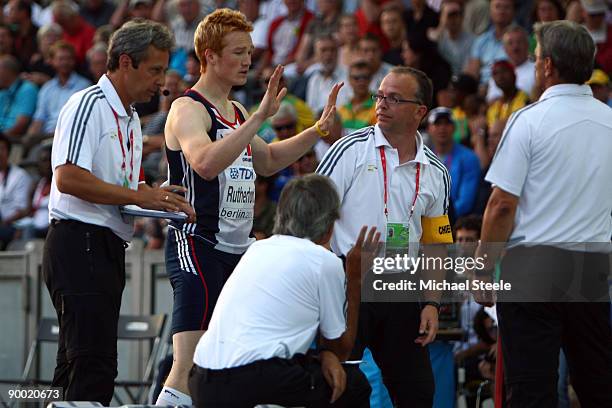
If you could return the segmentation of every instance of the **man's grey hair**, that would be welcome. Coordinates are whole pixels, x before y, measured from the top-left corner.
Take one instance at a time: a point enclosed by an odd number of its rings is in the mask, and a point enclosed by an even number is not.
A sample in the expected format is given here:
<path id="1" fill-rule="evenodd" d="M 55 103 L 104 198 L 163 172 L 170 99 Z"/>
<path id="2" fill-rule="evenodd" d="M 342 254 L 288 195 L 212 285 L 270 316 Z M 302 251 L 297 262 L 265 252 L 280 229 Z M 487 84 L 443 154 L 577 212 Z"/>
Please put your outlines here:
<path id="1" fill-rule="evenodd" d="M 63 35 L 63 31 L 62 27 L 58 24 L 54 22 L 45 25 L 39 28 L 39 29 L 37 33 L 37 39 L 39 43 L 41 43 L 43 38 L 49 33 L 51 33 L 56 34 L 56 35 L 61 37 Z"/>
<path id="2" fill-rule="evenodd" d="M 102 42 L 97 42 L 87 51 L 86 56 L 87 60 L 90 61 L 94 54 L 98 53 L 102 53 L 107 56 L 107 48 L 108 48 L 107 44 L 106 44 Z"/>
<path id="3" fill-rule="evenodd" d="M 277 208 L 273 233 L 309 239 L 314 242 L 323 238 L 332 228 L 339 215 L 340 202 L 338 194 L 332 181 L 323 175 L 310 174 L 303 177 L 292 179 L 282 190 Z"/>
<path id="4" fill-rule="evenodd" d="M 270 118 L 270 122 L 273 123 L 278 120 L 289 118 L 297 122 L 297 112 L 294 106 L 290 102 L 286 101 L 282 101 L 277 112 Z"/>
<path id="5" fill-rule="evenodd" d="M 159 23 L 149 21 L 142 19 L 136 19 L 126 23 L 112 35 L 108 49 L 108 70 L 112 72 L 119 68 L 119 59 L 122 54 L 128 55 L 132 60 L 132 64 L 134 68 L 138 68 L 139 64 L 147 57 L 148 47 L 152 46 L 161 51 L 170 51 L 173 47 L 174 43 L 173 36 L 167 27 Z"/>
<path id="6" fill-rule="evenodd" d="M 51 4 L 53 14 L 61 16 L 68 18 L 75 17 L 79 15 L 79 9 L 77 5 L 71 1 L 67 0 L 56 0 Z"/>
<path id="7" fill-rule="evenodd" d="M 596 48 L 593 40 L 586 28 L 573 22 L 565 20 L 561 20 L 545 23 L 537 23 L 534 27 L 540 51 L 539 58 L 551 58 L 552 64 L 557 71 L 560 78 L 564 83 L 584 84 L 591 76 L 593 70 Z"/>
<path id="8" fill-rule="evenodd" d="M 526 29 L 521 26 L 515 23 L 512 23 L 511 25 L 507 27 L 504 31 L 504 35 L 509 33 L 518 32 L 524 35 L 524 39 L 528 41 L 529 35 Z"/>

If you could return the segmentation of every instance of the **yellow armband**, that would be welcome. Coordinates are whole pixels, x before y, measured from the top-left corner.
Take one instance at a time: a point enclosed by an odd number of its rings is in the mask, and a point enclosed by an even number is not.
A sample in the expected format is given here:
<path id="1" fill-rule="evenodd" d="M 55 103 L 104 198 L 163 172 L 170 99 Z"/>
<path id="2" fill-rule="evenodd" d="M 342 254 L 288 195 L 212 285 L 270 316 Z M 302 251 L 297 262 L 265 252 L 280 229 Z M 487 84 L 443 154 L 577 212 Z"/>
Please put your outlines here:
<path id="1" fill-rule="evenodd" d="M 452 244 L 453 242 L 452 233 L 449 219 L 447 215 L 443 215 L 436 217 L 421 217 L 422 232 L 421 242 L 425 244 Z"/>

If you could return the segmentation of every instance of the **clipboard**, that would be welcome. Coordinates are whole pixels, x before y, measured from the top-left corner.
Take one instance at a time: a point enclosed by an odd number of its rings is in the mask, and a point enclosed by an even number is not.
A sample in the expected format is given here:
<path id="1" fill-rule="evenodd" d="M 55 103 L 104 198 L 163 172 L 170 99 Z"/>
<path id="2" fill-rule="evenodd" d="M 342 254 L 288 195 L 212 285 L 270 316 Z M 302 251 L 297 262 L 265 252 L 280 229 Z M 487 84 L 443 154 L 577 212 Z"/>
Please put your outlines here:
<path id="1" fill-rule="evenodd" d="M 120 206 L 120 211 L 122 215 L 136 216 L 140 217 L 161 218 L 170 220 L 175 221 L 184 221 L 189 217 L 183 212 L 173 212 L 154 210 L 144 209 L 136 205 L 128 205 L 124 206 Z"/>

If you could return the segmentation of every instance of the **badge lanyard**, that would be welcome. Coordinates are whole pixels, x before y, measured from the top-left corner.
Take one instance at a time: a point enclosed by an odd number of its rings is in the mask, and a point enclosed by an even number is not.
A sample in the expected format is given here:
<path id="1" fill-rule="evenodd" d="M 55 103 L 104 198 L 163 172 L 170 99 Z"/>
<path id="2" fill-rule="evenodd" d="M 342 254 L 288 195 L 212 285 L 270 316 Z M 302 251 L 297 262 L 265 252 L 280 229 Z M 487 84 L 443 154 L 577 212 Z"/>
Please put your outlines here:
<path id="1" fill-rule="evenodd" d="M 379 149 L 383 170 L 384 188 L 384 210 L 385 216 L 388 221 L 388 207 L 387 203 L 388 201 L 387 180 L 387 176 L 386 155 L 384 150 L 384 146 L 380 146 Z M 415 208 L 416 201 L 418 197 L 419 192 L 420 180 L 420 163 L 416 163 L 416 174 L 415 193 L 412 202 L 409 215 L 408 222 L 409 223 L 413 215 Z"/>
<path id="2" fill-rule="evenodd" d="M 127 177 L 126 160 L 126 154 L 123 141 L 123 136 L 118 119 L 118 115 L 112 107 L 111 108 L 113 113 L 116 121 L 117 127 L 118 137 L 121 148 L 122 154 L 122 159 L 123 159 L 121 168 L 123 172 L 124 176 L 124 187 L 128 187 L 132 181 L 133 177 L 133 159 L 134 155 L 133 136 L 133 130 L 130 131 L 127 148 L 130 153 L 130 173 Z"/>

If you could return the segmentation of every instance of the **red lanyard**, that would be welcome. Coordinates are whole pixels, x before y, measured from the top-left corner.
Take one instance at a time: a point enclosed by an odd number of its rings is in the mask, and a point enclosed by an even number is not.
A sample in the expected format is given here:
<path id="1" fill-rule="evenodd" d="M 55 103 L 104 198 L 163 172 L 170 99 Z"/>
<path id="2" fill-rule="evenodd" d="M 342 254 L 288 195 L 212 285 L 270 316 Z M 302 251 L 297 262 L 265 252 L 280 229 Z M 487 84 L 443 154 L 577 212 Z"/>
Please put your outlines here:
<path id="1" fill-rule="evenodd" d="M 384 192 L 384 210 L 385 216 L 388 220 L 388 208 L 387 204 L 388 200 L 387 181 L 387 176 L 386 155 L 384 150 L 384 146 L 380 146 L 379 148 L 382 166 L 383 168 Z M 410 221 L 414 212 L 415 208 L 416 201 L 418 197 L 419 192 L 420 180 L 420 163 L 417 162 L 416 167 L 416 172 L 415 193 L 412 202 L 409 215 L 408 222 Z"/>
<path id="2" fill-rule="evenodd" d="M 123 136 L 118 119 L 118 115 L 115 110 L 111 108 L 112 111 L 116 120 L 118 135 L 118 137 L 120 144 L 123 158 L 122 167 L 121 167 L 124 173 L 124 178 L 127 172 L 126 169 L 126 155 L 123 140 Z M 128 150 L 131 152 L 130 163 L 130 173 L 128 177 L 125 181 L 127 185 L 127 179 L 131 183 L 133 174 L 133 159 L 134 155 L 133 134 L 133 130 L 130 129 Z"/>
<path id="3" fill-rule="evenodd" d="M 45 197 L 49 196 L 51 184 L 49 179 L 41 179 L 38 184 L 35 191 L 33 198 L 33 204 L 32 209 L 37 211 L 40 207 L 42 202 Z"/>

